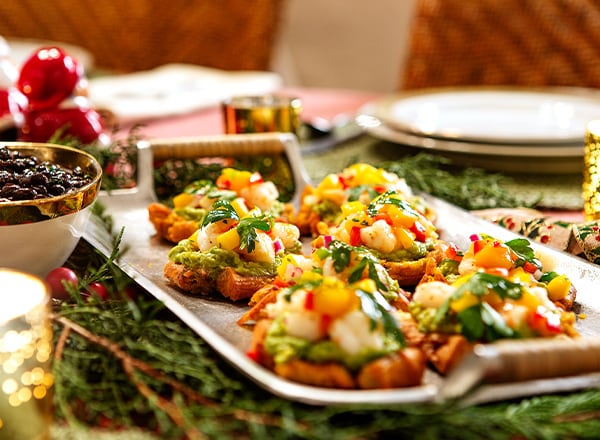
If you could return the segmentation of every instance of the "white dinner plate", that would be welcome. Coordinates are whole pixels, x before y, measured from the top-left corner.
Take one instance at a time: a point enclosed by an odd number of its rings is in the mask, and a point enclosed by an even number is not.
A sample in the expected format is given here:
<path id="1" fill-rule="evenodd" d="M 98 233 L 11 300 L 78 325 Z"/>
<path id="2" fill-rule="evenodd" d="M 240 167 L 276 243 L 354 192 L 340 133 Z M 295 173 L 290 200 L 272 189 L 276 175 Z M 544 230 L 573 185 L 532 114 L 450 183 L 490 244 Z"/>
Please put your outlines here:
<path id="1" fill-rule="evenodd" d="M 583 142 L 587 122 L 592 119 L 600 118 L 600 99 L 592 91 L 576 89 L 565 89 L 527 90 L 500 88 L 461 88 L 457 89 L 433 89 L 415 94 L 387 96 L 371 105 L 371 115 L 376 117 L 391 127 L 412 134 L 450 140 L 504 144 L 527 144 L 536 145 L 579 144 Z"/>
<path id="2" fill-rule="evenodd" d="M 482 168 L 494 171 L 535 174 L 560 174 L 581 173 L 583 169 L 583 159 L 584 149 L 583 142 L 576 144 L 552 144 L 544 147 L 534 144 L 509 144 L 483 143 L 445 139 L 419 135 L 397 129 L 370 115 L 370 106 L 366 105 L 356 119 L 357 124 L 373 137 L 396 144 L 399 154 L 406 154 L 405 147 L 416 148 L 445 156 L 458 164 Z"/>
<path id="3" fill-rule="evenodd" d="M 281 77 L 277 73 L 265 71 L 229 71 L 188 64 L 168 64 L 149 70 L 119 75 L 110 75 L 89 79 L 89 97 L 96 107 L 109 109 L 121 124 L 134 123 L 153 118 L 185 114 L 220 104 L 223 100 L 236 95 L 259 95 L 273 92 L 281 87 Z"/>

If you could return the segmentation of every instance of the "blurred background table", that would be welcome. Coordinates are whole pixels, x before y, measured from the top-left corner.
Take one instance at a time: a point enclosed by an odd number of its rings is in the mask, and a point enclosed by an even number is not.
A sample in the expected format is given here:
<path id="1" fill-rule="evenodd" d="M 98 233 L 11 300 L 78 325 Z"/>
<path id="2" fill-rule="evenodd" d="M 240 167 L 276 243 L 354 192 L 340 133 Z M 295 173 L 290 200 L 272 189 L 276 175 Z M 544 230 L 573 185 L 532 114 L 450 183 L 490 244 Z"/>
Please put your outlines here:
<path id="1" fill-rule="evenodd" d="M 506 172 L 512 181 L 512 190 L 526 198 L 533 199 L 541 194 L 542 200 L 540 207 L 547 214 L 565 221 L 579 221 L 583 220 L 581 191 L 582 173 L 557 174 L 534 174 Z M 389 161 L 408 155 L 413 155 L 423 151 L 419 148 L 397 144 L 365 134 L 344 141 L 335 147 L 315 154 L 303 154 L 304 164 L 311 178 L 317 181 L 327 173 L 339 171 L 342 167 L 354 161 L 364 161 L 374 163 Z M 330 121 L 345 115 L 351 118 L 366 104 L 382 97 L 382 93 L 343 89 L 296 87 L 289 87 L 280 89 L 279 93 L 297 96 L 303 100 L 303 120 L 309 121 L 314 118 L 324 118 Z M 146 138 L 158 138 L 223 134 L 223 125 L 220 107 L 212 107 L 188 114 L 154 119 L 141 122 L 141 135 Z M 129 124 L 121 127 L 119 135 L 124 136 L 133 126 Z"/>

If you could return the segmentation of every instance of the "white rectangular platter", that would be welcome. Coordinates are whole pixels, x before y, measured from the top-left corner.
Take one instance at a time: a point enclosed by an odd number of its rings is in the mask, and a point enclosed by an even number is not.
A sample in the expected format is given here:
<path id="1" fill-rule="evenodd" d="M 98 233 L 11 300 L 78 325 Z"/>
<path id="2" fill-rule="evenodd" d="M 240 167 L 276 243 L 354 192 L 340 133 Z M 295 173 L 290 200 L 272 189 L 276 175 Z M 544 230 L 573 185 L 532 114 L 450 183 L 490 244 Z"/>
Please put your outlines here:
<path id="1" fill-rule="evenodd" d="M 163 268 L 172 245 L 158 239 L 148 218 L 147 205 L 154 200 L 151 174 L 148 170 L 152 163 L 152 154 L 166 140 L 140 147 L 138 190 L 101 195 L 100 200 L 112 217 L 115 231 L 124 229 L 121 247 L 125 252 L 117 262 L 120 268 L 142 287 L 159 300 L 229 362 L 249 378 L 267 390 L 281 397 L 305 403 L 320 405 L 345 404 L 400 404 L 436 401 L 445 381 L 431 371 L 426 374 L 423 386 L 388 390 L 341 390 L 321 388 L 294 383 L 283 379 L 249 359 L 245 354 L 250 344 L 251 330 L 238 326 L 236 322 L 249 308 L 243 303 L 235 303 L 207 296 L 201 297 L 187 295 L 169 285 L 163 275 Z M 535 249 L 544 254 L 544 259 L 553 259 L 558 271 L 567 275 L 578 288 L 577 314 L 585 314 L 586 319 L 579 320 L 577 327 L 581 334 L 594 337 L 600 335 L 600 298 L 596 289 L 600 282 L 600 268 L 578 258 L 533 243 Z M 479 387 L 465 399 L 471 403 L 483 402 L 600 386 L 600 372 L 568 377 L 543 379 L 514 383 L 488 384 Z M 437 225 L 443 238 L 465 248 L 472 233 L 485 233 L 504 240 L 515 237 L 511 232 L 476 217 L 439 199 L 424 195 L 428 202 L 438 213 Z M 84 236 L 89 243 L 108 256 L 113 248 L 111 236 L 99 219 L 93 217 Z M 276 140 L 288 156 L 300 187 L 307 179 L 298 156 L 294 139 L 284 137 Z M 180 142 L 179 147 L 202 141 L 188 140 Z M 216 143 L 228 142 L 215 138 Z M 216 149 L 224 154 L 226 149 Z"/>

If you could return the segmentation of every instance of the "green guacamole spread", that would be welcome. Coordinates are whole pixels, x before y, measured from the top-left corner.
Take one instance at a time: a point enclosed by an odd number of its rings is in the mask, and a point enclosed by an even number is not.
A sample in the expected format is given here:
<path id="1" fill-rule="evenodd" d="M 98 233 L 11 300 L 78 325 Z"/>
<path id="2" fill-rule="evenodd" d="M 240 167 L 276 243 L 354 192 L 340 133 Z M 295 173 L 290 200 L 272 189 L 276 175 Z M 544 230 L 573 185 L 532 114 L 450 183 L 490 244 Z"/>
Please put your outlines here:
<path id="1" fill-rule="evenodd" d="M 328 222 L 337 223 L 338 219 L 341 215 L 341 208 L 333 202 L 329 200 L 323 200 L 323 201 L 313 206 L 313 210 L 317 212 L 320 217 L 323 221 Z"/>
<path id="2" fill-rule="evenodd" d="M 448 322 L 448 320 L 443 320 L 439 322 L 435 322 L 435 317 L 437 312 L 437 308 L 425 308 L 420 303 L 412 302 L 408 305 L 410 313 L 418 324 L 419 330 L 424 333 L 438 332 L 445 333 L 460 333 L 460 325 L 455 322 Z"/>
<path id="3" fill-rule="evenodd" d="M 330 340 L 316 342 L 312 342 L 298 337 L 287 335 L 284 327 L 278 319 L 271 326 L 265 339 L 265 348 L 268 353 L 273 356 L 276 363 L 283 363 L 295 359 L 300 359 L 316 363 L 334 362 L 344 364 L 350 371 L 355 371 L 365 364 L 375 359 L 401 350 L 402 348 L 398 343 L 390 338 L 386 338 L 384 344 L 384 348 L 380 350 L 366 349 L 354 355 L 350 355 L 344 352 L 340 347 Z"/>
<path id="4" fill-rule="evenodd" d="M 458 270 L 459 262 L 455 260 L 450 259 L 446 259 L 439 262 L 438 268 L 444 276 L 448 283 L 452 283 L 460 277 Z"/>
<path id="5" fill-rule="evenodd" d="M 194 268 L 201 268 L 207 271 L 211 277 L 216 277 L 221 270 L 226 267 L 231 267 L 239 274 L 247 276 L 275 276 L 277 267 L 280 262 L 277 256 L 273 263 L 266 263 L 254 262 L 242 260 L 236 252 L 216 247 L 204 252 L 199 252 L 193 239 L 187 239 L 181 241 L 174 247 L 170 251 L 168 257 L 170 261 Z"/>
<path id="6" fill-rule="evenodd" d="M 434 248 L 434 242 L 429 239 L 424 242 L 413 241 L 415 242 L 410 248 L 404 249 L 400 249 L 391 253 L 387 254 L 371 249 L 371 251 L 375 256 L 381 260 L 398 262 L 405 261 L 413 261 L 425 257 L 428 251 Z"/>
<path id="7" fill-rule="evenodd" d="M 175 208 L 174 213 L 187 220 L 194 221 L 200 224 L 204 218 L 208 210 L 201 208 L 183 207 L 181 208 Z"/>

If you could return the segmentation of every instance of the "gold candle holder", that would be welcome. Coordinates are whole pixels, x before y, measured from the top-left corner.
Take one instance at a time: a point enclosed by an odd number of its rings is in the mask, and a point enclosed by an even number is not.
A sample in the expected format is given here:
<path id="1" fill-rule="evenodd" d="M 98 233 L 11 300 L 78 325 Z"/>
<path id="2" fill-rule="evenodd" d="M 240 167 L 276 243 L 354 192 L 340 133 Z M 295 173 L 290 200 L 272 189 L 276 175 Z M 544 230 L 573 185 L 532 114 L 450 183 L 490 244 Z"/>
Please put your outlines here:
<path id="1" fill-rule="evenodd" d="M 50 320 L 49 300 L 50 296 L 47 286 L 41 279 L 26 273 L 10 269 L 0 268 L 0 440 L 19 439 L 49 439 L 52 420 L 52 401 L 51 390 L 53 383 L 53 377 L 51 372 L 52 332 Z"/>
<path id="2" fill-rule="evenodd" d="M 586 220 L 595 220 L 600 218 L 600 120 L 594 120 L 589 122 L 586 129 L 584 145 L 584 163 L 582 192 L 584 204 L 584 211 Z"/>
<path id="3" fill-rule="evenodd" d="M 289 132 L 297 135 L 300 127 L 300 116 L 302 109 L 302 104 L 299 98 L 277 95 L 262 95 L 258 96 L 237 96 L 222 102 L 222 108 L 225 133 L 232 134 L 270 132 Z"/>

